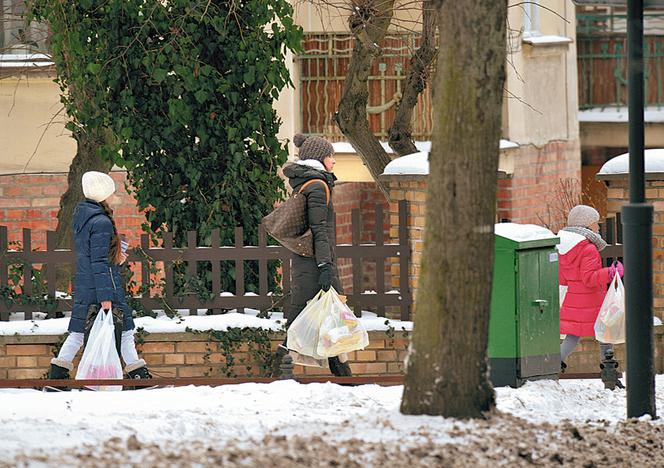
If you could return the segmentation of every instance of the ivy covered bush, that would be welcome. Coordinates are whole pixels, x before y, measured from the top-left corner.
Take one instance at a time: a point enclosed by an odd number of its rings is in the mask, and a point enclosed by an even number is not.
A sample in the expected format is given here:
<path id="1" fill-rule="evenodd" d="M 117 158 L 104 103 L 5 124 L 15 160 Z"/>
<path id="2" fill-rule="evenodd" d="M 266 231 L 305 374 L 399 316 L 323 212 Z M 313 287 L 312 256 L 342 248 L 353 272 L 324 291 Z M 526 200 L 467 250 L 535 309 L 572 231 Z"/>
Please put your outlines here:
<path id="1" fill-rule="evenodd" d="M 148 228 L 157 233 L 167 230 L 173 232 L 176 243 L 184 243 L 187 230 L 197 230 L 199 242 L 206 243 L 213 228 L 221 228 L 222 244 L 234 244 L 234 226 L 244 226 L 245 242 L 255 244 L 260 220 L 283 194 L 283 182 L 277 175 L 277 168 L 286 161 L 287 148 L 276 136 L 280 124 L 272 103 L 290 80 L 285 58 L 288 49 L 298 51 L 303 31 L 292 20 L 293 8 L 286 0 L 203 1 L 181 0 L 77 0 L 34 0 L 34 14 L 50 23 L 52 34 L 51 44 L 65 104 L 72 119 L 69 127 L 107 129 L 115 136 L 114 143 L 105 145 L 100 155 L 127 169 L 129 181 L 141 209 L 147 209 Z M 82 99 L 75 91 L 83 88 L 87 91 Z"/>

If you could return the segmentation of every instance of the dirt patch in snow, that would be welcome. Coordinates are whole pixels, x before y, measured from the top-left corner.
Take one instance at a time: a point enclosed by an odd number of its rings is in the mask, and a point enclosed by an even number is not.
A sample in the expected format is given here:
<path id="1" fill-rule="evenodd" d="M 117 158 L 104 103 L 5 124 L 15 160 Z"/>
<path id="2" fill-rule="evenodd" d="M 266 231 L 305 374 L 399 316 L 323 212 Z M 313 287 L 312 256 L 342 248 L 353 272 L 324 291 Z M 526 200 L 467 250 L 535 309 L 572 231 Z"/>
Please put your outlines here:
<path id="1" fill-rule="evenodd" d="M 119 466 L 207 466 L 321 467 L 340 466 L 348 467 L 385 466 L 432 467 L 525 466 L 613 467 L 617 466 L 664 467 L 664 425 L 647 421 L 631 420 L 612 425 L 600 423 L 572 424 L 534 424 L 513 416 L 499 414 L 486 421 L 479 421 L 470 425 L 460 424 L 446 434 L 447 442 L 437 442 L 441 435 L 420 431 L 401 441 L 400 445 L 369 442 L 355 439 L 339 441 L 313 434 L 309 437 L 266 436 L 262 441 L 237 441 L 220 448 L 213 440 L 202 442 L 182 442 L 165 446 L 141 443 L 140 436 L 132 436 L 125 440 L 114 438 L 99 446 L 87 446 L 60 452 L 38 451 L 22 454 L 10 461 L 0 460 L 0 467 L 47 466 L 73 466 L 96 467 Z"/>

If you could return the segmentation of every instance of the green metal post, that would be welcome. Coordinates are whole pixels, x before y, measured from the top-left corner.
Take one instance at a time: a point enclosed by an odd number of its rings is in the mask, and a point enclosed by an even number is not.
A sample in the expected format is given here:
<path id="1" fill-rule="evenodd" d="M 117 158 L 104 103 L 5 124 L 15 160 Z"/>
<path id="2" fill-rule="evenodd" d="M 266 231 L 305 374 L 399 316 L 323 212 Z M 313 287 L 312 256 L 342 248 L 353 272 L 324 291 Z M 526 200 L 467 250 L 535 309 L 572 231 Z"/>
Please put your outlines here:
<path id="1" fill-rule="evenodd" d="M 627 399 L 627 417 L 639 417 L 646 414 L 656 417 L 653 348 L 652 228 L 653 216 L 653 206 L 645 202 L 644 139 L 644 73 L 643 50 L 643 0 L 627 0 L 627 6 L 629 117 L 629 184 L 630 202 L 623 207 L 625 278 L 626 302 Z"/>

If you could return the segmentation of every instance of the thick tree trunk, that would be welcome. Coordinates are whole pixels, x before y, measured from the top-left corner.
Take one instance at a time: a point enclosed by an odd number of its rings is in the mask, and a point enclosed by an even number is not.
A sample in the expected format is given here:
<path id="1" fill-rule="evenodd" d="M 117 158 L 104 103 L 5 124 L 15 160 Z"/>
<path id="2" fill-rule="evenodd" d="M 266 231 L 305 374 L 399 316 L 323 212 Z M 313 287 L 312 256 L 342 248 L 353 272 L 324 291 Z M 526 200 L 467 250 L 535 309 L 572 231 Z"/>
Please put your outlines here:
<path id="1" fill-rule="evenodd" d="M 436 55 L 435 37 L 437 13 L 433 6 L 433 0 L 424 0 L 422 6 L 422 16 L 423 20 L 422 31 L 422 38 L 420 46 L 410 61 L 410 67 L 407 75 L 403 80 L 403 96 L 398 106 L 395 117 L 389 132 L 389 145 L 400 156 L 411 154 L 417 151 L 412 138 L 412 121 L 413 111 L 419 96 L 426 87 L 430 71 Z"/>
<path id="2" fill-rule="evenodd" d="M 65 248 L 70 246 L 72 235 L 71 223 L 74 209 L 77 204 L 84 199 L 81 183 L 81 176 L 88 171 L 109 172 L 112 167 L 112 163 L 105 161 L 99 156 L 97 151 L 100 146 L 107 142 L 108 135 L 97 135 L 95 132 L 91 133 L 80 131 L 73 135 L 77 142 L 77 152 L 69 168 L 67 189 L 61 197 L 60 202 L 60 208 L 57 217 L 58 221 L 56 229 L 56 244 L 58 248 Z"/>
<path id="3" fill-rule="evenodd" d="M 112 167 L 112 163 L 104 161 L 98 154 L 97 149 L 110 138 L 110 132 L 106 132 L 101 136 L 83 131 L 78 131 L 74 135 L 78 145 L 76 154 L 70 166 L 68 176 L 68 187 L 61 197 L 60 206 L 57 217 L 58 221 L 56 229 L 56 248 L 70 248 L 73 238 L 72 225 L 73 212 L 76 205 L 84 199 L 81 182 L 82 173 L 92 171 L 109 172 Z M 72 278 L 72 268 L 67 265 L 59 265 L 56 272 L 56 289 L 67 292 Z"/>
<path id="4" fill-rule="evenodd" d="M 368 103 L 368 78 L 374 58 L 380 55 L 381 51 L 379 46 L 383 41 L 391 21 L 395 0 L 366 0 L 359 2 L 349 20 L 351 30 L 356 40 L 349 67 L 345 80 L 343 92 L 336 117 L 336 121 L 341 131 L 358 153 L 379 187 L 387 197 L 387 189 L 379 178 L 385 167 L 391 159 L 372 132 L 370 128 L 366 110 Z"/>
<path id="5" fill-rule="evenodd" d="M 408 357 L 406 383 L 401 409 L 405 414 L 427 414 L 463 418 L 481 417 L 495 407 L 495 396 L 488 378 L 487 347 L 493 260 L 495 203 L 506 46 L 506 0 L 469 0 L 464 2 L 436 0 L 441 41 L 434 87 L 434 131 L 428 185 L 427 220 L 422 268 L 411 350 Z"/>

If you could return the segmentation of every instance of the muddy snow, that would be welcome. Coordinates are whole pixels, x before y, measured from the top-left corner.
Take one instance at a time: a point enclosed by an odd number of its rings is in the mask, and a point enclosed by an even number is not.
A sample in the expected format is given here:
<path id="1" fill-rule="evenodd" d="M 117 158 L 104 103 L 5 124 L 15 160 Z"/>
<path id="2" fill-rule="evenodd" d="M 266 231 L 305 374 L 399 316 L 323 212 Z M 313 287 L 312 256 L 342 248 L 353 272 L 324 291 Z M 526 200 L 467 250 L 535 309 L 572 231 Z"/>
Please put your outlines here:
<path id="1" fill-rule="evenodd" d="M 606 391 L 599 380 L 534 381 L 518 389 L 497 388 L 498 411 L 482 421 L 465 421 L 429 416 L 404 416 L 398 411 L 403 387 L 381 387 L 373 385 L 347 387 L 331 384 L 299 384 L 293 381 L 215 387 L 186 387 L 120 392 L 77 391 L 47 394 L 34 390 L 0 390 L 0 466 L 279 466 L 526 466 L 664 466 L 664 423 L 646 417 L 636 420 L 625 420 L 625 390 Z M 657 402 L 660 412 L 664 406 L 664 376 L 657 376 Z"/>

